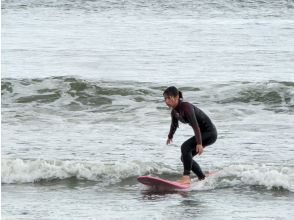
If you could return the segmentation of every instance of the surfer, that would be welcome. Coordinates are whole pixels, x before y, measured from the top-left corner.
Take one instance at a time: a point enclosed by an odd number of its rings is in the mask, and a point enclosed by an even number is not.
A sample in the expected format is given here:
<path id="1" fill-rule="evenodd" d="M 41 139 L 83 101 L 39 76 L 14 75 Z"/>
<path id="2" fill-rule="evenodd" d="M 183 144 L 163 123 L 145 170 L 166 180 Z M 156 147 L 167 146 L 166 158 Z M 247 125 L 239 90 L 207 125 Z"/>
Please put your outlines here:
<path id="1" fill-rule="evenodd" d="M 172 142 L 173 136 L 176 131 L 178 127 L 178 121 L 186 124 L 187 123 L 192 127 L 195 135 L 184 142 L 181 147 L 181 160 L 183 164 L 184 170 L 183 175 L 177 182 L 184 184 L 188 184 L 191 183 L 190 174 L 191 170 L 196 174 L 199 180 L 205 179 L 205 175 L 202 171 L 199 165 L 193 158 L 196 154 L 201 155 L 203 152 L 205 147 L 212 144 L 216 141 L 217 137 L 217 132 L 216 128 L 207 115 L 201 110 L 192 104 L 188 102 L 183 101 L 183 97 L 182 92 L 175 87 L 171 86 L 166 89 L 163 94 L 165 102 L 168 107 L 172 108 L 171 115 L 171 125 L 166 144 L 170 144 Z"/>

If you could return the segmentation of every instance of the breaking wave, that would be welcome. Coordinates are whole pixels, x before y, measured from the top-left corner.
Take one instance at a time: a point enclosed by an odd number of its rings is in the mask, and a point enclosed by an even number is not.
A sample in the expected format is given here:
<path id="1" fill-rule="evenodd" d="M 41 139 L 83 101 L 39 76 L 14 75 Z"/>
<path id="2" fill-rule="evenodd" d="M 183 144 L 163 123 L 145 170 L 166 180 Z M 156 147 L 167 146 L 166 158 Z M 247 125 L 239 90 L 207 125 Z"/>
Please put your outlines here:
<path id="1" fill-rule="evenodd" d="M 194 184 L 193 190 L 207 190 L 221 188 L 239 187 L 240 188 L 249 186 L 258 189 L 258 188 L 277 191 L 287 191 L 294 192 L 294 167 L 283 167 L 264 165 L 259 165 L 255 164 L 253 165 L 243 164 L 238 165 L 232 165 L 219 169 L 212 177 L 207 179 L 199 184 Z"/>
<path id="2" fill-rule="evenodd" d="M 100 182 L 106 185 L 115 184 L 131 178 L 135 180 L 138 175 L 147 175 L 162 176 L 173 179 L 179 175 L 180 171 L 175 170 L 161 163 L 132 161 L 128 162 L 100 163 L 81 162 L 62 160 L 42 160 L 2 159 L 2 171 L 1 175 L 3 184 L 16 184 L 31 183 L 43 181 L 52 181 L 73 178 L 90 181 Z M 284 190 L 294 192 L 294 171 L 292 167 L 277 167 L 265 165 L 231 165 L 227 167 L 217 169 L 216 174 L 205 180 L 193 185 L 192 190 L 206 190 L 222 188 L 246 186 L 260 186 L 269 190 Z"/>
<path id="3" fill-rule="evenodd" d="M 2 169 L 1 173 L 2 183 L 8 184 L 17 183 L 28 183 L 44 181 L 51 181 L 71 178 L 75 178 L 79 180 L 86 180 L 100 182 L 105 182 L 109 184 L 118 182 L 131 177 L 149 174 L 161 174 L 165 172 L 169 173 L 173 170 L 167 167 L 163 167 L 159 164 L 148 164 L 137 161 L 128 162 L 98 163 L 79 162 L 64 160 L 40 160 L 6 159 L 2 159 Z"/>

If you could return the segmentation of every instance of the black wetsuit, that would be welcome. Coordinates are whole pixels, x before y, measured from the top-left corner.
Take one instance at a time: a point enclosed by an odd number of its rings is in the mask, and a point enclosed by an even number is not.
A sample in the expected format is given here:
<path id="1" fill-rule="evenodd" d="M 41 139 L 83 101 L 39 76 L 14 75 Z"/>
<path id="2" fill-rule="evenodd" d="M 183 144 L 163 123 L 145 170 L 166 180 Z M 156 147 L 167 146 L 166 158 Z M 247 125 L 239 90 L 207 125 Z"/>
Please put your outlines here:
<path id="1" fill-rule="evenodd" d="M 193 156 L 197 155 L 196 148 L 196 144 L 202 144 L 203 147 L 205 147 L 212 144 L 216 141 L 217 137 L 217 131 L 214 125 L 211 121 L 209 117 L 201 110 L 188 102 L 185 102 L 179 99 L 179 102 L 175 109 L 172 110 L 171 114 L 172 120 L 169 135 L 168 134 L 169 139 L 172 139 L 175 132 L 178 127 L 178 121 L 183 123 L 187 123 L 193 128 L 195 136 L 192 137 L 183 143 L 181 147 L 181 159 L 183 163 L 184 169 L 184 175 L 190 175 L 191 170 L 197 175 L 199 179 L 204 179 L 205 177 L 199 165 L 193 160 Z"/>

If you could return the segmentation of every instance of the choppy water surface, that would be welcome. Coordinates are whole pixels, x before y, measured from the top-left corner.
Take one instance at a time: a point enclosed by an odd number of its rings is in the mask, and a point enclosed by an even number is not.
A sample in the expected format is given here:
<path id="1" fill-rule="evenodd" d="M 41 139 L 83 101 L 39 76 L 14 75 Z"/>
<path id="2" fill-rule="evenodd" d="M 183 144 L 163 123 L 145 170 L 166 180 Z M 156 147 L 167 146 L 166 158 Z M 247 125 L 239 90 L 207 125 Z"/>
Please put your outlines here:
<path id="1" fill-rule="evenodd" d="M 294 78 L 293 72 L 294 42 L 293 1 L 205 1 L 34 1 L 2 1 L 2 79 L 1 83 L 2 119 L 2 153 L 1 170 L 2 192 L 2 218 L 7 219 L 270 219 L 292 219 L 294 200 L 294 124 L 293 116 Z M 196 159 L 206 171 L 216 171 L 215 175 L 200 183 L 194 180 L 190 190 L 179 192 L 156 192 L 148 189 L 136 182 L 137 175 L 151 175 L 174 179 L 178 178 L 182 171 L 180 160 L 180 145 L 194 133 L 188 125 L 180 125 L 171 146 L 165 145 L 170 123 L 170 111 L 163 102 L 162 93 L 168 85 L 176 85 L 183 93 L 186 100 L 195 104 L 206 112 L 216 124 L 219 135 L 217 143 L 205 149 L 205 153 Z"/>

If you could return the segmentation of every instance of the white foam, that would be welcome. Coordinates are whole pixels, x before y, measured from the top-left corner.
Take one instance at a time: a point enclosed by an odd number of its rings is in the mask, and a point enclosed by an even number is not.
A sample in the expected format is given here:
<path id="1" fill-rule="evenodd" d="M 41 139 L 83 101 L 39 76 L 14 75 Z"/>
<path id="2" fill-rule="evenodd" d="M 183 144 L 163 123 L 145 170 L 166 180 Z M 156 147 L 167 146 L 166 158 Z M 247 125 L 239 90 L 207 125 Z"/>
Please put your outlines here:
<path id="1" fill-rule="evenodd" d="M 284 189 L 289 191 L 294 192 L 294 168 L 288 167 L 280 167 L 265 165 L 230 165 L 218 171 L 213 175 L 203 181 L 198 182 L 197 180 L 192 182 L 192 190 L 201 191 L 210 190 L 220 188 L 226 188 L 248 186 L 262 186 L 268 189 Z"/>
<path id="2" fill-rule="evenodd" d="M 152 174 L 159 176 L 164 173 L 174 175 L 176 175 L 178 172 L 167 166 L 161 163 L 133 161 L 128 162 L 124 161 L 92 163 L 88 162 L 81 162 L 65 160 L 42 160 L 2 159 L 1 181 L 6 184 L 17 183 L 26 183 L 37 182 L 41 180 L 50 181 L 56 179 L 64 179 L 74 177 L 81 180 L 87 180 L 101 182 L 106 185 L 116 183 L 127 178 L 136 177 L 140 175 Z M 269 189 L 280 188 L 294 192 L 294 167 L 262 165 L 241 165 L 231 165 L 221 169 L 205 180 L 200 182 L 193 181 L 192 186 L 192 190 L 208 190 L 222 188 L 241 186 L 263 186 Z"/>
<path id="3" fill-rule="evenodd" d="M 226 184 L 235 185 L 237 184 L 254 186 L 255 185 L 260 186 L 264 186 L 270 189 L 277 187 L 278 188 L 283 188 L 290 191 L 294 192 L 294 169 L 290 167 L 263 165 L 259 165 L 232 165 L 225 168 L 218 173 L 218 177 L 222 178 L 221 182 L 225 185 Z"/>
<path id="4" fill-rule="evenodd" d="M 12 183 L 25 183 L 36 182 L 42 180 L 67 179 L 65 178 L 75 177 L 78 179 L 82 179 L 94 181 L 102 181 L 106 184 L 114 183 L 129 177 L 142 175 L 148 173 L 155 173 L 159 174 L 165 172 L 172 172 L 168 167 L 163 167 L 159 164 L 152 163 L 145 163 L 136 161 L 128 162 L 100 163 L 92 163 L 57 160 L 33 160 L 11 159 L 2 159 L 2 168 L 1 172 L 2 182 L 7 184 Z"/>

